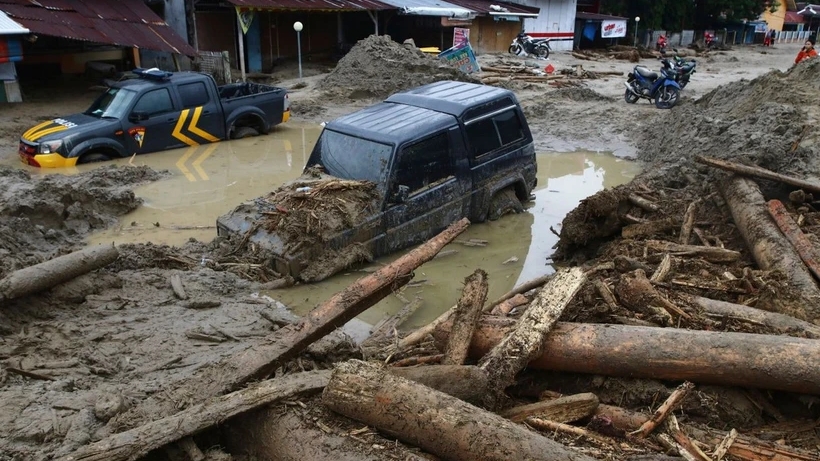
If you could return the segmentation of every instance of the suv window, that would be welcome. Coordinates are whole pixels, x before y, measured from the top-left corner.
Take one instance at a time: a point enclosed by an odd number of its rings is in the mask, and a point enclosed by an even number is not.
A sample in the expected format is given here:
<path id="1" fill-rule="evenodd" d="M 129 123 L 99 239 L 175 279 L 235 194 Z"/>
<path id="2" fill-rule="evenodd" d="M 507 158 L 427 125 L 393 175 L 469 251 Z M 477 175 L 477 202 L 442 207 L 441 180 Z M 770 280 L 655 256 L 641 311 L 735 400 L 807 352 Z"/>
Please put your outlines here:
<path id="1" fill-rule="evenodd" d="M 153 115 L 173 111 L 174 109 L 170 94 L 167 88 L 159 88 L 161 89 L 152 90 L 144 94 L 139 100 L 134 107 L 133 112 L 146 112 L 149 116 Z"/>
<path id="2" fill-rule="evenodd" d="M 205 105 L 209 99 L 206 88 L 203 82 L 194 82 L 180 85 L 177 86 L 183 108 L 190 108 Z"/>
<path id="3" fill-rule="evenodd" d="M 443 179 L 453 175 L 453 167 L 450 154 L 449 138 L 445 132 L 407 146 L 403 149 L 398 163 L 396 175 L 396 184 L 408 186 L 411 193 Z"/>
<path id="4" fill-rule="evenodd" d="M 485 118 L 474 121 L 467 122 L 466 131 L 473 157 L 477 157 L 493 151 L 501 147 L 509 145 L 521 140 L 524 138 L 524 130 L 518 114 L 514 107 L 490 117 Z"/>

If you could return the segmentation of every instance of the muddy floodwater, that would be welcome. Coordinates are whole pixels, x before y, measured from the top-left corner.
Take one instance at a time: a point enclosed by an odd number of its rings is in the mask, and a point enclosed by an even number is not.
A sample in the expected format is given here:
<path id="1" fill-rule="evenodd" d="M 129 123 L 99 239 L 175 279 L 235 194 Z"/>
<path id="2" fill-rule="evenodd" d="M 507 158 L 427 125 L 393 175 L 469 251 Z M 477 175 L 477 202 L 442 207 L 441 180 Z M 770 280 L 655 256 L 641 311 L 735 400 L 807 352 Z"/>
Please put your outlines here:
<path id="1" fill-rule="evenodd" d="M 490 284 L 489 299 L 495 299 L 519 283 L 553 272 L 548 259 L 557 240 L 550 227 L 559 232 L 562 218 L 582 200 L 604 188 L 610 188 L 630 181 L 641 169 L 638 163 L 605 153 L 577 151 L 570 153 L 546 153 L 538 155 L 538 185 L 535 192 L 536 198 L 522 214 L 506 216 L 497 221 L 473 225 L 455 242 L 446 247 L 435 260 L 428 262 L 418 270 L 414 279 L 402 292 L 392 295 L 359 317 L 371 325 L 416 297 L 422 298 L 422 307 L 408 320 L 407 327 L 421 325 L 431 320 L 457 301 L 464 278 L 478 267 L 488 272 Z M 152 242 L 179 245 L 191 238 L 208 241 L 215 236 L 215 219 L 241 202 L 265 194 L 284 182 L 298 177 L 322 128 L 315 125 L 288 124 L 265 136 L 149 154 L 131 159 L 117 160 L 119 164 L 145 165 L 170 171 L 173 176 L 135 189 L 135 193 L 144 199 L 144 206 L 120 219 L 118 226 L 92 236 L 89 243 L 113 242 L 120 243 Z M 288 305 L 297 313 L 304 313 L 363 275 L 396 258 L 399 254 L 383 258 L 357 270 L 339 274 L 323 282 L 264 293 Z M 70 170 L 68 174 L 91 169 L 96 165 L 86 165 Z M 487 241 L 486 246 L 469 246 L 471 240 Z M 52 171 L 31 169 L 45 175 Z"/>

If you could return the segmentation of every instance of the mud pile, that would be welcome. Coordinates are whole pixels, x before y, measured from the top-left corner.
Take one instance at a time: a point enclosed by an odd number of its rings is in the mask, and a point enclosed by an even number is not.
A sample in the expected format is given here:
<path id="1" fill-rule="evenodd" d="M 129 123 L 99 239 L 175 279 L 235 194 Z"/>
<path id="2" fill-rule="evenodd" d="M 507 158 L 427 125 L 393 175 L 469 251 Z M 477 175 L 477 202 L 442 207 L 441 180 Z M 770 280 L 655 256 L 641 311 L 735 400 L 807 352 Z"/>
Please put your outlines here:
<path id="1" fill-rule="evenodd" d="M 377 36 L 373 35 L 358 42 L 345 57 L 340 60 L 335 69 L 320 82 L 319 88 L 330 94 L 352 99 L 382 98 L 406 89 L 443 80 L 465 81 L 479 83 L 476 79 L 412 46 L 399 44 L 386 35 Z"/>

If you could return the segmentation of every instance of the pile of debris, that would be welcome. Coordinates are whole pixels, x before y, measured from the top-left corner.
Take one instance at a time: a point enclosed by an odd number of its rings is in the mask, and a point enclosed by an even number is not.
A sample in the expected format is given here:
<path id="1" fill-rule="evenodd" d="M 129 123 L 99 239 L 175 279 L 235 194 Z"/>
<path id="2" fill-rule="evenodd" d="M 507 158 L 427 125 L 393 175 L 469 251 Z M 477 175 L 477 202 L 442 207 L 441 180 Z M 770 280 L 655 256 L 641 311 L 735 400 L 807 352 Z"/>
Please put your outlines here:
<path id="1" fill-rule="evenodd" d="M 330 97 L 337 96 L 347 99 L 359 99 L 384 98 L 394 93 L 425 84 L 446 80 L 477 82 L 475 78 L 440 60 L 436 57 L 426 54 L 411 44 L 399 44 L 386 35 L 372 35 L 360 41 L 341 59 L 337 65 L 320 83 L 318 87 L 327 93 Z"/>
<path id="2" fill-rule="evenodd" d="M 482 83 L 491 85 L 504 86 L 511 82 L 546 83 L 550 85 L 559 87 L 580 85 L 579 79 L 596 79 L 605 76 L 622 76 L 623 72 L 609 71 L 593 72 L 585 69 L 580 65 L 576 65 L 557 70 L 550 65 L 543 67 L 539 64 L 528 62 L 499 60 L 489 65 L 483 65 L 480 77 Z"/>
<path id="3" fill-rule="evenodd" d="M 617 45 L 603 50 L 576 50 L 572 52 L 572 56 L 579 60 L 597 61 L 618 59 L 636 63 L 643 59 L 656 59 L 660 57 L 660 54 L 642 47 L 634 47 L 622 45 Z M 687 50 L 678 50 L 677 54 L 683 57 L 691 54 Z"/>

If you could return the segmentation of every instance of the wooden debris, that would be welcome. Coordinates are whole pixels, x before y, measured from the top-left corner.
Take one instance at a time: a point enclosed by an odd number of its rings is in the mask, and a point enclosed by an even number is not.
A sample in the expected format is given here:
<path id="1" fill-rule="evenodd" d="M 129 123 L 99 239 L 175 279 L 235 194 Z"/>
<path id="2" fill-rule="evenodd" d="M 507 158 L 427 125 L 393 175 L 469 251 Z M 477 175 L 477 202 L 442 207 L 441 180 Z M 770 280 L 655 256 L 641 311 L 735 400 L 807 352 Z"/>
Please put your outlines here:
<path id="1" fill-rule="evenodd" d="M 765 326 L 780 334 L 795 334 L 814 339 L 820 339 L 820 327 L 811 323 L 786 315 L 742 305 L 696 296 L 692 298 L 692 302 L 701 308 L 709 316 L 741 321 Z"/>
<path id="2" fill-rule="evenodd" d="M 679 226 L 679 220 L 673 217 L 663 218 L 663 219 L 636 224 L 631 224 L 622 228 L 621 235 L 624 238 L 634 238 L 638 237 L 664 234 L 674 229 Z"/>
<path id="3" fill-rule="evenodd" d="M 799 188 L 815 192 L 820 192 L 820 183 L 805 180 L 784 175 L 756 166 L 752 166 L 744 165 L 728 161 L 697 155 L 694 161 L 700 163 L 741 175 L 776 181 Z"/>
<path id="4" fill-rule="evenodd" d="M 693 245 L 686 245 L 670 242 L 655 240 L 649 240 L 645 242 L 647 248 L 658 251 L 667 252 L 676 256 L 691 256 L 700 257 L 710 262 L 720 263 L 737 261 L 740 257 L 740 253 L 736 251 L 722 248 Z"/>
<path id="5" fill-rule="evenodd" d="M 768 203 L 768 211 L 780 230 L 795 249 L 802 260 L 815 277 L 820 279 L 820 252 L 803 232 L 779 200 L 770 200 Z"/>
<path id="6" fill-rule="evenodd" d="M 522 294 L 518 294 L 513 297 L 495 306 L 489 314 L 504 316 L 508 314 L 515 308 L 529 303 L 529 299 Z"/>
<path id="7" fill-rule="evenodd" d="M 539 292 L 526 311 L 517 322 L 516 327 L 485 356 L 484 355 L 478 365 L 489 373 L 490 391 L 487 398 L 487 407 L 496 408 L 503 401 L 505 388 L 514 382 L 515 375 L 525 368 L 528 362 L 541 354 L 545 337 L 566 307 L 586 280 L 585 274 L 581 268 L 560 269 L 555 275 Z"/>
<path id="8" fill-rule="evenodd" d="M 495 306 L 519 294 L 522 294 L 534 289 L 542 286 L 553 277 L 553 274 L 549 274 L 526 282 L 514 288 L 491 303 L 487 304 L 483 309 L 484 312 L 490 312 Z"/>
<path id="9" fill-rule="evenodd" d="M 453 325 L 448 343 L 445 349 L 442 364 L 447 365 L 461 365 L 466 360 L 470 343 L 482 311 L 482 307 L 486 300 L 488 290 L 487 273 L 479 269 L 465 279 L 465 285 L 453 316 Z"/>
<path id="10" fill-rule="evenodd" d="M 375 325 L 370 335 L 366 340 L 362 342 L 362 349 L 387 338 L 413 314 L 423 305 L 423 298 L 417 297 L 403 307 L 395 314 L 387 317 Z"/>
<path id="11" fill-rule="evenodd" d="M 394 376 L 371 364 L 353 360 L 338 365 L 323 393 L 322 401 L 330 409 L 368 425 L 444 459 L 455 461 L 483 461 L 521 459 L 534 460 L 591 461 L 590 457 L 574 451 L 499 416 L 412 381 Z"/>
<path id="12" fill-rule="evenodd" d="M 392 367 L 386 368 L 390 373 L 424 385 L 464 401 L 472 403 L 479 403 L 486 392 L 488 387 L 487 373 L 475 366 L 451 365 L 427 365 L 419 367 L 406 367 L 402 368 Z"/>
<path id="13" fill-rule="evenodd" d="M 651 418 L 647 421 L 637 430 L 631 434 L 645 439 L 657 426 L 665 420 L 668 415 L 680 405 L 694 388 L 694 384 L 690 382 L 685 382 L 677 388 L 653 414 Z"/>
<path id="14" fill-rule="evenodd" d="M 599 404 L 598 397 L 591 393 L 574 394 L 553 399 L 515 407 L 499 412 L 500 415 L 515 422 L 521 422 L 530 417 L 535 417 L 561 423 L 573 422 L 587 417 L 594 413 Z"/>
<path id="15" fill-rule="evenodd" d="M 654 283 L 663 282 L 671 270 L 671 264 L 672 260 L 671 255 L 667 253 L 664 256 L 661 262 L 649 280 Z"/>
<path id="16" fill-rule="evenodd" d="M 189 299 L 185 291 L 179 274 L 175 273 L 170 276 L 170 284 L 175 295 L 178 299 L 183 300 Z"/>
<path id="17" fill-rule="evenodd" d="M 640 196 L 636 194 L 631 194 L 627 197 L 631 203 L 647 211 L 652 212 L 656 212 L 659 210 L 659 206 L 655 203 Z"/>
<path id="18" fill-rule="evenodd" d="M 562 432 L 583 437 L 609 447 L 618 447 L 618 443 L 611 439 L 579 427 L 573 426 L 567 424 L 540 418 L 531 417 L 526 419 L 526 423 L 540 430 Z"/>
<path id="19" fill-rule="evenodd" d="M 397 367 L 407 367 L 411 366 L 433 364 L 437 364 L 441 363 L 444 357 L 444 354 L 434 354 L 436 355 L 422 356 L 410 357 L 392 362 L 390 366 Z"/>
<path id="20" fill-rule="evenodd" d="M 717 446 L 713 454 L 714 461 L 721 461 L 731 447 L 738 436 L 738 433 L 736 429 L 732 429 L 721 442 Z"/>
<path id="21" fill-rule="evenodd" d="M 592 282 L 597 291 L 607 305 L 611 309 L 617 309 L 618 304 L 608 285 L 600 279 L 596 279 Z"/>
<path id="22" fill-rule="evenodd" d="M 9 300 L 40 292 L 105 266 L 115 261 L 119 255 L 118 249 L 112 245 L 98 245 L 57 257 L 47 261 L 14 271 L 0 281 L 0 302 Z"/>
<path id="23" fill-rule="evenodd" d="M 691 318 L 691 316 L 666 298 L 655 289 L 647 278 L 643 271 L 639 269 L 631 273 L 623 274 L 616 288 L 616 292 L 620 301 L 626 306 L 634 311 L 641 312 L 651 316 L 657 316 L 662 319 L 666 319 L 666 323 L 672 323 L 673 315 L 685 318 Z"/>
<path id="24" fill-rule="evenodd" d="M 679 238 L 679 243 L 684 245 L 688 245 L 691 237 L 692 230 L 694 226 L 697 201 L 690 203 L 684 215 L 683 222 L 680 233 Z"/>

